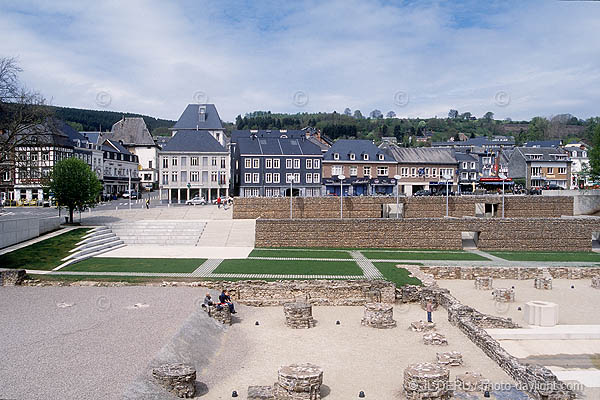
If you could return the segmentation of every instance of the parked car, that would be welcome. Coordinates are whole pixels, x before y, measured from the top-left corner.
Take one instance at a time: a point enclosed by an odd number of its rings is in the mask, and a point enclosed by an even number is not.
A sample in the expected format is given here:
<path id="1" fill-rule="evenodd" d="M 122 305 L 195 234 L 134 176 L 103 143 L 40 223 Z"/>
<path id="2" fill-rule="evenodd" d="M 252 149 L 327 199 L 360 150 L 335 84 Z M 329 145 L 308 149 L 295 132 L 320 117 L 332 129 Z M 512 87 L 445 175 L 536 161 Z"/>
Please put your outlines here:
<path id="1" fill-rule="evenodd" d="M 137 191 L 133 190 L 131 192 L 127 191 L 124 192 L 122 196 L 122 197 L 127 199 L 131 197 L 131 199 L 138 199 L 139 197 L 139 195 Z"/>
<path id="2" fill-rule="evenodd" d="M 533 187 L 529 190 L 529 194 L 532 195 L 541 195 L 542 193 L 542 192 L 541 188 L 537 187 Z"/>
<path id="3" fill-rule="evenodd" d="M 188 205 L 206 205 L 207 203 L 204 197 L 196 196 L 195 197 L 189 200 L 187 200 L 185 204 Z"/>
<path id="4" fill-rule="evenodd" d="M 419 190 L 412 195 L 415 196 L 431 196 L 433 195 L 431 191 L 429 190 Z"/>
<path id="5" fill-rule="evenodd" d="M 549 184 L 543 187 L 544 190 L 564 190 L 563 188 L 555 184 Z"/>

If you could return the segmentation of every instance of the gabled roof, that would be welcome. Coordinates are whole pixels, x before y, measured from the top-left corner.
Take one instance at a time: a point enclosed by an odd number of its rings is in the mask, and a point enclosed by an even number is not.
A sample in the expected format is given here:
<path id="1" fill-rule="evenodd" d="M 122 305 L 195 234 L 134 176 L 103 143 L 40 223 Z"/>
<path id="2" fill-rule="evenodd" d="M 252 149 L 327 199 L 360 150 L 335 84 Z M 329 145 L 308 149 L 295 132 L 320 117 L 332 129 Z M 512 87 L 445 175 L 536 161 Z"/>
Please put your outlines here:
<path id="1" fill-rule="evenodd" d="M 162 151 L 168 152 L 170 151 L 210 153 L 219 152 L 226 152 L 226 150 L 210 133 L 203 131 L 180 130 L 163 146 Z"/>
<path id="2" fill-rule="evenodd" d="M 97 144 L 95 145 L 101 144 L 101 141 L 103 141 L 103 133 L 101 132 L 94 132 L 82 131 L 84 132 L 79 132 L 83 135 L 92 143 Z"/>
<path id="3" fill-rule="evenodd" d="M 559 139 L 557 140 L 536 141 L 532 141 L 525 143 L 525 147 L 554 147 L 556 148 L 561 146 L 563 141 Z"/>
<path id="4" fill-rule="evenodd" d="M 457 160 L 454 154 L 454 150 L 449 148 L 436 148 L 426 147 L 408 148 L 402 147 L 392 144 L 387 144 L 386 149 L 393 157 L 397 162 L 401 163 L 424 164 L 457 164 Z"/>
<path id="5" fill-rule="evenodd" d="M 345 139 L 340 139 L 335 142 L 323 156 L 324 160 L 334 161 L 334 156 L 337 153 L 340 159 L 335 161 L 363 161 L 362 154 L 368 154 L 368 161 L 371 162 L 383 161 L 390 162 L 396 162 L 393 158 L 384 151 L 373 144 L 373 142 L 369 140 Z M 379 161 L 378 155 L 383 153 L 384 159 Z M 350 154 L 355 154 L 355 160 L 350 160 Z"/>
<path id="6" fill-rule="evenodd" d="M 189 104 L 184 111 L 174 126 L 170 129 L 175 131 L 184 130 L 222 130 L 223 126 L 216 108 L 214 104 Z M 202 122 L 200 115 L 201 115 L 200 110 L 204 110 L 204 119 Z"/>
<path id="7" fill-rule="evenodd" d="M 483 136 L 471 138 L 465 141 L 460 141 L 436 142 L 432 143 L 432 147 L 452 147 L 487 146 L 505 146 L 509 147 L 515 145 L 515 139 L 511 136 L 496 136 L 491 139 Z"/>
<path id="8" fill-rule="evenodd" d="M 103 143 L 102 150 L 107 151 L 117 152 L 125 154 L 132 154 L 122 145 L 117 141 L 109 139 L 105 139 Z"/>
<path id="9" fill-rule="evenodd" d="M 231 134 L 231 141 L 236 142 L 240 138 L 248 138 L 252 136 L 261 137 L 279 138 L 280 137 L 297 138 L 306 137 L 306 132 L 302 130 L 276 130 L 233 130 Z"/>
<path id="10" fill-rule="evenodd" d="M 548 147 L 519 147 L 515 149 L 521 154 L 525 160 L 530 161 L 554 161 L 571 162 L 568 158 L 568 153 L 560 148 Z M 557 160 L 557 156 L 563 156 L 567 157 L 567 160 Z M 532 155 L 541 156 L 539 159 L 533 160 L 531 157 Z"/>
<path id="11" fill-rule="evenodd" d="M 259 155 L 322 155 L 320 147 L 305 138 L 286 138 L 266 136 L 267 137 L 239 137 L 237 144 L 240 155 L 250 155 L 254 154 Z"/>
<path id="12" fill-rule="evenodd" d="M 124 118 L 114 124 L 113 124 L 111 132 L 107 132 L 104 137 L 115 140 L 121 141 L 126 145 L 143 145 L 150 146 L 155 144 L 143 118 L 139 117 Z"/>
<path id="13" fill-rule="evenodd" d="M 455 153 L 455 157 L 457 161 L 461 162 L 464 161 L 473 162 L 478 161 L 478 158 L 470 154 L 456 151 Z"/>

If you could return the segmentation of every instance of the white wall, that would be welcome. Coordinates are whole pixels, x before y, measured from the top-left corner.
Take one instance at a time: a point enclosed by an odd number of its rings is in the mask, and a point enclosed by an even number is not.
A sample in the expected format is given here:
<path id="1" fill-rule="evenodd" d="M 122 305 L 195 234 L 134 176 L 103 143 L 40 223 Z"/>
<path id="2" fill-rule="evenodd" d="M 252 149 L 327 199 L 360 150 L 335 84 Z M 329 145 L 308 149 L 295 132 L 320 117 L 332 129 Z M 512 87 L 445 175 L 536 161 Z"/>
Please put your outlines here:
<path id="1" fill-rule="evenodd" d="M 2 248 L 16 244 L 37 237 L 41 234 L 57 229 L 60 225 L 61 221 L 60 217 L 40 218 L 1 219 L 0 221 L 0 248 Z"/>

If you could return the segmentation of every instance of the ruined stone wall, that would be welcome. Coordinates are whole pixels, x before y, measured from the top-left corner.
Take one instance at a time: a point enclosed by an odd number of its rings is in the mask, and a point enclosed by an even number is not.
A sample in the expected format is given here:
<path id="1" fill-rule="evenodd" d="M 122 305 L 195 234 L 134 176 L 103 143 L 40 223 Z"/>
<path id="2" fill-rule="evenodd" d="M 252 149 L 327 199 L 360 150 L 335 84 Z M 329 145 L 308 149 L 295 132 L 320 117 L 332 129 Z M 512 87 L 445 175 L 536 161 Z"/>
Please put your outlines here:
<path id="1" fill-rule="evenodd" d="M 522 280 L 533 279 L 542 275 L 545 270 L 549 272 L 553 279 L 590 279 L 596 276 L 600 276 L 600 267 L 546 267 L 542 268 L 534 267 L 500 267 L 496 266 L 490 267 L 447 266 L 419 266 L 420 270 L 424 273 L 433 275 L 434 279 L 450 279 L 473 280 L 477 277 L 491 277 L 497 279 L 509 279 Z"/>
<path id="2" fill-rule="evenodd" d="M 511 196 L 505 196 L 505 217 L 510 218 L 533 217 L 556 217 L 573 215 L 573 197 Z M 273 219 L 284 219 L 290 217 L 290 198 L 237 198 L 234 200 L 233 213 L 233 219 L 254 219 L 258 218 Z M 292 199 L 292 203 L 294 218 L 306 219 L 339 218 L 340 214 L 340 197 L 298 197 Z M 383 218 L 383 204 L 396 204 L 396 197 L 343 197 L 343 218 Z M 404 218 L 435 218 L 444 217 L 446 213 L 446 198 L 442 196 L 436 197 L 400 197 L 398 201 L 404 205 Z M 498 204 L 498 215 L 501 215 L 502 196 L 458 196 L 448 198 L 449 215 L 454 217 L 475 216 L 476 203 L 491 203 Z"/>
<path id="3" fill-rule="evenodd" d="M 340 247 L 363 248 L 409 248 L 462 249 L 462 232 L 479 232 L 478 248 L 484 250 L 523 250 L 590 251 L 592 244 L 592 233 L 600 222 L 596 219 L 556 218 L 523 218 L 501 219 L 467 218 L 413 218 L 409 219 L 319 219 L 315 220 L 303 219 L 287 219 L 275 220 L 257 219 L 256 224 L 256 247 Z"/>
<path id="4" fill-rule="evenodd" d="M 373 291 L 379 291 L 383 303 L 395 303 L 395 284 L 386 281 L 374 280 L 307 280 L 305 281 L 279 281 L 269 282 L 263 281 L 205 282 L 207 286 L 217 289 L 226 289 L 234 301 L 247 305 L 256 306 L 276 306 L 295 301 L 297 298 L 301 298 L 311 305 L 334 305 L 339 306 L 362 305 L 370 301 Z"/>

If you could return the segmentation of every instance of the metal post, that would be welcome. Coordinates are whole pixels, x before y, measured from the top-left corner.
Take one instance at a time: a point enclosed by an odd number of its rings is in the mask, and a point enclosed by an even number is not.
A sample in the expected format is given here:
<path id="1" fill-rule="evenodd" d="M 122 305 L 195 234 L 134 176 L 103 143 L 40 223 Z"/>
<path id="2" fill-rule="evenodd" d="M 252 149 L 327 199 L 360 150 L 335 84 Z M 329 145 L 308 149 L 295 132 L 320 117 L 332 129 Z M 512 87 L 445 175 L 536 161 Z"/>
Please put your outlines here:
<path id="1" fill-rule="evenodd" d="M 399 188 L 398 181 L 397 179 L 396 188 L 396 219 L 400 218 L 399 217 Z"/>
<path id="2" fill-rule="evenodd" d="M 129 208 L 131 211 L 131 170 L 129 169 L 128 187 L 129 197 Z"/>
<path id="3" fill-rule="evenodd" d="M 343 181 L 344 180 L 340 179 L 340 219 L 343 219 Z"/>
<path id="4" fill-rule="evenodd" d="M 448 185 L 449 181 L 450 180 L 446 179 L 446 217 L 450 216 L 449 215 L 449 209 L 448 205 L 449 191 Z"/>
<path id="5" fill-rule="evenodd" d="M 502 217 L 504 220 L 505 216 L 505 183 L 503 178 L 502 187 Z"/>
<path id="6" fill-rule="evenodd" d="M 293 178 L 290 178 L 290 219 L 294 218 L 293 217 L 293 207 L 292 202 L 293 184 Z"/>

